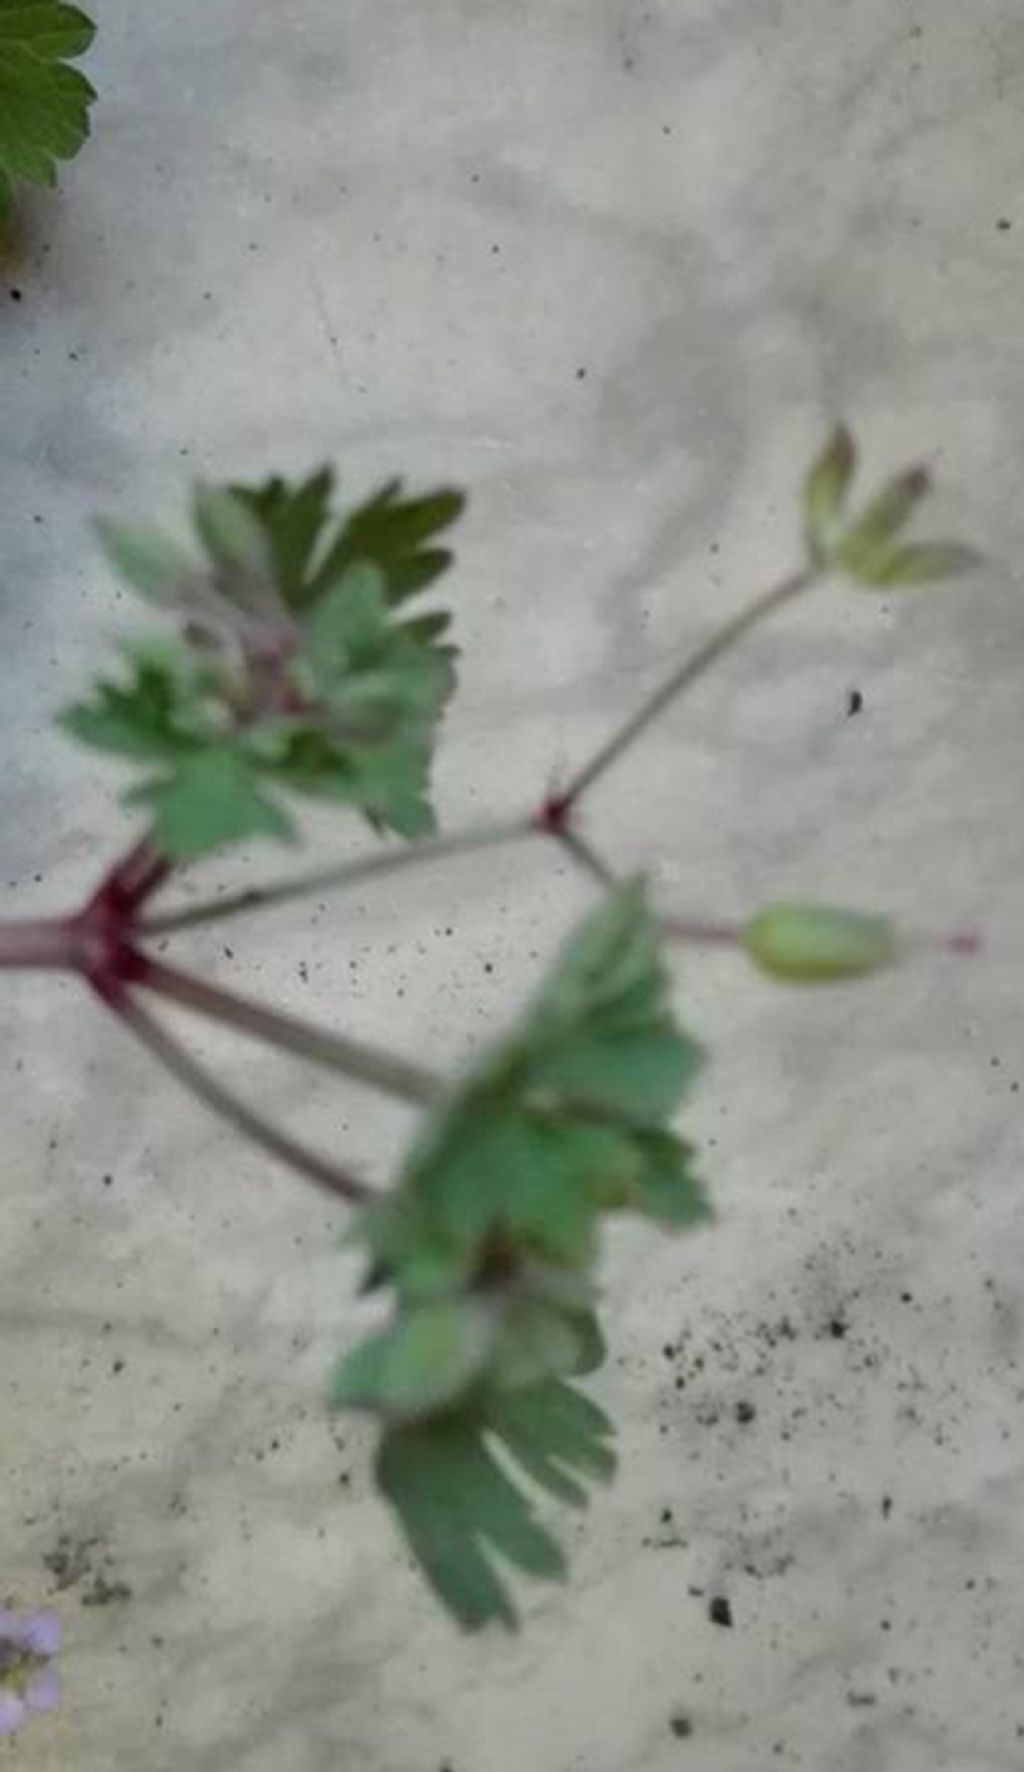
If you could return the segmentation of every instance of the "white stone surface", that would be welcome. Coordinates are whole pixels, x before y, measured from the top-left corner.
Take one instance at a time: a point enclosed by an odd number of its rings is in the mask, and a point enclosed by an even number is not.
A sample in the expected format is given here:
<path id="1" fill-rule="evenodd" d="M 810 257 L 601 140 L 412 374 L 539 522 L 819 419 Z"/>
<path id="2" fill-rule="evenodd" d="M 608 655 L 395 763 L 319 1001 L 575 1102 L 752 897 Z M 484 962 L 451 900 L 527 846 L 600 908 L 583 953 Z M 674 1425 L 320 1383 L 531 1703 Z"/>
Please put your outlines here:
<path id="1" fill-rule="evenodd" d="M 438 781 L 445 823 L 517 807 L 598 739 L 680 648 L 792 560 L 798 473 L 837 411 L 855 422 L 874 472 L 925 454 L 940 474 L 932 526 L 979 539 L 996 564 L 970 584 L 887 600 L 829 589 L 755 640 L 601 786 L 589 828 L 621 863 L 654 863 L 666 903 L 724 913 L 788 891 L 882 906 L 927 925 L 982 924 L 989 944 L 976 963 L 918 960 L 897 977 L 811 999 L 770 989 L 730 958 L 692 955 L 680 969 L 680 1008 L 715 1056 L 690 1115 L 722 1215 L 714 1233 L 676 1244 L 630 1229 L 612 1247 L 608 1299 L 619 1351 L 599 1390 L 622 1419 L 622 1477 L 573 1540 L 572 1585 L 532 1596 L 520 1639 L 460 1640 L 410 1571 L 368 1483 L 368 1434 L 324 1418 L 321 1374 L 355 1323 L 351 1266 L 318 1199 L 232 1141 L 158 1075 L 71 985 L 6 979 L 0 997 L 5 1158 L 0 1221 L 0 1587 L 28 1605 L 54 1593 L 46 1560 L 64 1533 L 90 1565 L 57 1596 L 68 1631 L 65 1705 L 0 1758 L 44 1772 L 441 1772 L 767 1772 L 1009 1772 L 1024 1765 L 1020 1017 L 1024 627 L 1019 580 L 1024 384 L 1021 84 L 1024 29 L 1019 0 L 425 0 L 171 0 L 159 7 L 100 0 L 95 138 L 51 200 L 32 202 L 2 271 L 4 399 L 0 617 L 4 662 L 3 914 L 58 906 L 81 891 L 128 828 L 107 802 L 116 774 L 74 750 L 47 723 L 130 613 L 100 566 L 87 526 L 95 507 L 175 513 L 192 474 L 248 475 L 335 460 L 354 495 L 392 472 L 472 490 L 452 595 L 466 657 Z M 507 1016 L 587 894 L 541 845 L 177 943 L 202 968 L 439 1061 L 460 1059 Z M 246 1051 L 239 1074 L 262 1099 L 383 1175 L 407 1127 L 376 1102 Z M 256 852 L 206 871 L 202 886 L 281 862 Z M 730 1599 L 732 1630 L 708 1622 L 714 1593 Z M 94 1606 L 97 1573 L 131 1593 Z M 323 823 L 319 842 L 343 848 L 350 827 Z"/>

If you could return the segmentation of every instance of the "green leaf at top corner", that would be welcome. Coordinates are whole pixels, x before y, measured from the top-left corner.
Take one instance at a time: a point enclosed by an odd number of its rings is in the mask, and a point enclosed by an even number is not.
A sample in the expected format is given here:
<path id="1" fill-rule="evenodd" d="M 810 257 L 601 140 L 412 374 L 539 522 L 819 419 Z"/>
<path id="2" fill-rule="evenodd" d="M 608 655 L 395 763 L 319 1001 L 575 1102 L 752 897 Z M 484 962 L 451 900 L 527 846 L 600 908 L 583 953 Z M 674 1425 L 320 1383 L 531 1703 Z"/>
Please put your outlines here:
<path id="1" fill-rule="evenodd" d="M 77 7 L 59 0 L 0 0 L 0 49 L 13 42 L 29 49 L 42 60 L 74 59 L 87 51 L 95 37 L 95 24 Z"/>
<path id="2" fill-rule="evenodd" d="M 0 7 L 0 194 L 9 196 L 13 186 L 23 180 L 51 188 L 56 182 L 56 162 L 75 156 L 89 134 L 89 108 L 96 94 L 87 78 L 67 63 L 90 47 L 95 26 L 79 9 L 51 0 L 5 0 Z"/>

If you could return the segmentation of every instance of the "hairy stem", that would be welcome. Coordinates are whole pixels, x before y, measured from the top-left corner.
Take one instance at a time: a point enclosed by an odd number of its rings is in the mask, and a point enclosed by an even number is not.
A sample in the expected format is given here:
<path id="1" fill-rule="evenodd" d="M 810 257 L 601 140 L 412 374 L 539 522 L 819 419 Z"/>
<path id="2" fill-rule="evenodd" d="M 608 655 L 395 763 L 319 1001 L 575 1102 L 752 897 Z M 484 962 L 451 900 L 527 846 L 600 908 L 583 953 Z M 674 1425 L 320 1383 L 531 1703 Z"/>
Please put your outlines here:
<path id="1" fill-rule="evenodd" d="M 168 911 L 145 919 L 141 926 L 148 934 L 164 934 L 276 906 L 318 892 L 355 885 L 449 857 L 518 840 L 534 834 L 534 825 L 526 817 L 483 825 L 446 836 L 414 842 L 402 848 L 318 869 L 263 887 L 258 886 L 175 911 Z"/>
<path id="2" fill-rule="evenodd" d="M 563 815 L 603 776 L 640 735 L 670 704 L 694 684 L 753 627 L 810 588 L 820 575 L 817 568 L 804 568 L 759 596 L 718 629 L 679 666 L 666 679 L 573 777 L 557 799 Z"/>
<path id="3" fill-rule="evenodd" d="M 323 1190 L 352 1204 L 362 1204 L 375 1197 L 373 1190 L 269 1122 L 230 1092 L 204 1067 L 130 995 L 123 996 L 113 1008 L 117 1016 L 168 1072 L 241 1134 Z"/>
<path id="4" fill-rule="evenodd" d="M 48 919 L 0 922 L 0 969 L 67 969 L 76 966 L 75 933 L 67 920 Z"/>
<path id="5" fill-rule="evenodd" d="M 384 1093 L 419 1106 L 434 1103 L 445 1088 L 444 1080 L 432 1071 L 355 1040 L 312 1025 L 282 1012 L 265 1006 L 146 956 L 137 982 L 199 1014 L 314 1063 L 333 1069 Z"/>

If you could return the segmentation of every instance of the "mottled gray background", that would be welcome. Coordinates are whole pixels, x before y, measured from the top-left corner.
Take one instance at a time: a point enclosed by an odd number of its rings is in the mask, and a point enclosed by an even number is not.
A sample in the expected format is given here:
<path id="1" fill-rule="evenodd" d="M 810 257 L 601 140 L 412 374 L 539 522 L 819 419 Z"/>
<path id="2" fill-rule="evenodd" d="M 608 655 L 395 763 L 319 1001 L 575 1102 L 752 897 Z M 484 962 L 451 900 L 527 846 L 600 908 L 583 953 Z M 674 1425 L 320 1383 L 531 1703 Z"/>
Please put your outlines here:
<path id="1" fill-rule="evenodd" d="M 571 1587 L 532 1594 L 521 1639 L 460 1640 L 412 1574 L 368 1485 L 368 1435 L 324 1419 L 319 1392 L 329 1354 L 355 1327 L 351 1264 L 320 1201 L 209 1122 L 69 985 L 5 980 L 0 1001 L 5 1152 L 0 1253 L 0 1586 L 25 1605 L 56 1595 L 68 1630 L 65 1707 L 0 1757 L 46 1772 L 523 1772 L 986 1771 L 1024 1766 L 1020 1018 L 1024 618 L 1018 605 L 1024 386 L 1024 18 L 1013 0 L 253 0 L 99 1 L 96 135 L 53 199 L 31 202 L 0 274 L 4 398 L 0 613 L 4 668 L 4 914 L 60 905 L 84 887 L 128 828 L 109 800 L 117 772 L 65 744 L 48 722 L 130 614 L 99 563 L 87 523 L 96 507 L 175 513 L 191 478 L 338 463 L 354 496 L 391 471 L 472 489 L 452 595 L 466 658 L 438 774 L 445 823 L 516 808 L 597 741 L 679 648 L 793 560 L 795 481 L 828 422 L 843 411 L 861 433 L 872 472 L 926 455 L 940 480 L 932 526 L 981 541 L 994 564 L 970 583 L 890 600 L 831 589 L 778 621 L 676 713 L 594 795 L 589 828 L 622 863 L 652 863 L 666 904 L 729 915 L 782 891 L 888 906 L 923 926 L 984 925 L 989 945 L 976 963 L 920 958 L 897 977 L 807 999 L 771 989 L 730 956 L 692 956 L 679 968 L 680 1011 L 716 1052 L 689 1118 L 722 1214 L 715 1233 L 676 1244 L 630 1228 L 614 1238 L 608 1284 L 618 1352 L 598 1389 L 623 1420 L 621 1479 L 572 1539 Z M 512 1010 L 588 894 L 540 845 L 177 942 L 203 968 L 439 1062 L 462 1058 Z M 231 1062 L 260 1098 L 383 1177 L 408 1126 L 376 1101 L 248 1051 Z M 207 869 L 194 892 L 280 861 L 256 852 Z M 729 1599 L 732 1630 L 708 1621 L 712 1595 Z M 321 842 L 343 847 L 350 827 L 323 821 Z"/>

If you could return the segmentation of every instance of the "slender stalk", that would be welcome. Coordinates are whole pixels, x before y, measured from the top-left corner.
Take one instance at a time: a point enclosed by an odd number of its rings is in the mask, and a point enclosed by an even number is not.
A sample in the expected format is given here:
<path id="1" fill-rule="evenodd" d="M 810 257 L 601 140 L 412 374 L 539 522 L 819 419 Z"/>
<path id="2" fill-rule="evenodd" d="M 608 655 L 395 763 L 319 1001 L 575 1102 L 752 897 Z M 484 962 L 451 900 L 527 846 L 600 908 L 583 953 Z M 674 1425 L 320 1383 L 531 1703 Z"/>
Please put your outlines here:
<path id="1" fill-rule="evenodd" d="M 759 596 L 718 629 L 665 680 L 572 778 L 558 799 L 564 813 L 609 769 L 635 740 L 669 705 L 704 675 L 713 664 L 754 626 L 807 590 L 820 575 L 818 569 L 809 567 L 801 570 Z"/>
<path id="2" fill-rule="evenodd" d="M 116 916 L 133 918 L 141 907 L 163 884 L 172 871 L 170 862 L 158 852 L 150 838 L 146 837 L 137 842 L 103 877 L 92 898 L 91 905 L 109 910 Z"/>
<path id="3" fill-rule="evenodd" d="M 144 919 L 141 926 L 147 934 L 164 934 L 276 906 L 318 892 L 355 885 L 435 861 L 522 839 L 535 833 L 531 819 L 522 818 L 486 824 L 447 836 L 425 839 L 379 854 L 315 870 L 263 887 L 256 887 L 175 911 L 169 911 Z"/>
<path id="4" fill-rule="evenodd" d="M 137 983 L 189 1009 L 306 1060 L 340 1072 L 379 1091 L 420 1106 L 435 1102 L 445 1087 L 444 1079 L 434 1072 L 353 1039 L 314 1026 L 278 1010 L 272 1009 L 145 955 Z"/>
<path id="5" fill-rule="evenodd" d="M 711 945 L 738 946 L 742 938 L 742 928 L 741 924 L 671 916 L 664 916 L 659 919 L 660 927 L 668 937 L 694 945 L 707 946 Z"/>
<path id="6" fill-rule="evenodd" d="M 560 844 L 585 872 L 603 887 L 608 888 L 614 887 L 618 882 L 612 870 L 601 858 L 590 843 L 573 828 L 567 825 L 556 828 L 553 833 Z"/>
<path id="7" fill-rule="evenodd" d="M 924 952 L 928 951 L 973 958 L 979 954 L 984 946 L 984 938 L 981 932 L 976 930 L 960 930 L 949 933 L 937 933 L 921 931 L 899 931 L 899 947 L 903 953 Z"/>
<path id="8" fill-rule="evenodd" d="M 114 1012 L 162 1066 L 191 1092 L 240 1133 L 323 1190 L 352 1204 L 362 1204 L 375 1197 L 373 1190 L 269 1122 L 230 1092 L 204 1067 L 129 994 L 114 1004 Z"/>
<path id="9" fill-rule="evenodd" d="M 74 932 L 66 920 L 49 919 L 0 922 L 0 969 L 70 969 L 77 964 Z"/>
<path id="10" fill-rule="evenodd" d="M 658 926 L 667 936 L 696 945 L 737 945 L 741 938 L 741 926 L 736 923 L 718 922 L 706 919 L 662 915 L 657 918 Z M 557 839 L 587 874 L 605 888 L 613 888 L 618 882 L 616 876 L 588 841 L 569 826 L 555 832 Z"/>

